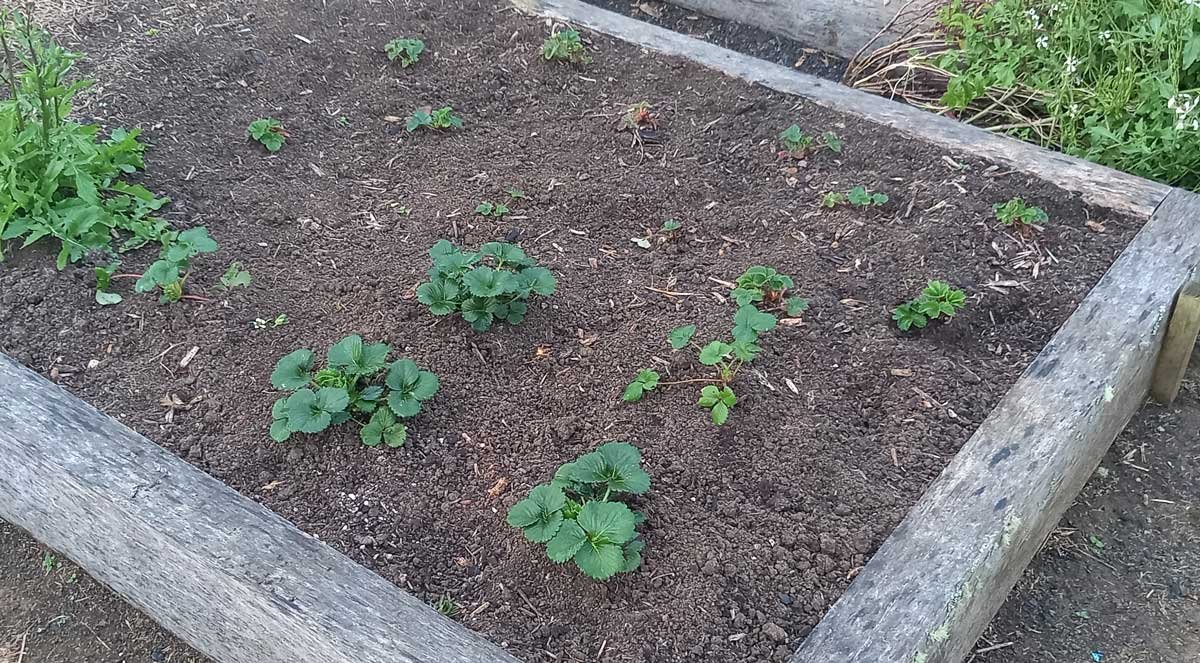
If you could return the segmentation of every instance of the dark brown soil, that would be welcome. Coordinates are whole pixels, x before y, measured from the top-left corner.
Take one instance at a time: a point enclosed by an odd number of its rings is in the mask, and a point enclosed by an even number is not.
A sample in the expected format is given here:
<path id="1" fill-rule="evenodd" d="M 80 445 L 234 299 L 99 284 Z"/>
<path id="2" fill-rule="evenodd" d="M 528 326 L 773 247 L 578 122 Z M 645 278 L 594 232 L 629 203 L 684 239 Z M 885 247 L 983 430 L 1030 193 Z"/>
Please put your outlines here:
<path id="1" fill-rule="evenodd" d="M 163 630 L 147 617 L 122 601 L 68 560 L 32 540 L 22 531 L 0 519 L 0 663 L 204 663 L 208 661 Z"/>
<path id="2" fill-rule="evenodd" d="M 115 28 L 125 17 L 77 29 L 92 57 L 87 73 L 104 83 L 81 110 L 110 123 L 142 126 L 153 143 L 146 185 L 173 198 L 168 217 L 179 225 L 206 224 L 223 250 L 199 262 L 190 287 L 219 301 L 166 306 L 128 291 L 122 305 L 101 309 L 92 300 L 90 269 L 55 271 L 45 250 L 19 253 L 0 272 L 0 348 L 427 601 L 448 594 L 463 606 L 461 620 L 529 661 L 672 661 L 785 659 L 1137 230 L 1133 221 L 1085 206 L 1061 191 L 736 81 L 599 36 L 589 36 L 594 64 L 581 68 L 544 63 L 537 54 L 547 26 L 492 2 L 376 3 L 313 0 L 288 4 L 239 0 L 192 9 L 129 8 L 154 34 Z M 397 451 L 367 450 L 349 430 L 281 446 L 268 441 L 271 367 L 294 347 L 324 348 L 352 331 L 385 342 L 441 375 L 442 391 L 411 428 L 410 446 Z M 506 509 L 558 466 L 610 438 L 642 447 L 655 484 L 646 501 L 648 550 L 640 572 L 600 585 L 553 563 L 502 522 Z M 771 264 L 792 275 L 813 304 L 803 326 L 781 327 L 763 339 L 767 352 L 736 385 L 742 399 L 728 426 L 712 426 L 688 389 L 669 389 L 633 406 L 618 401 L 625 382 L 660 357 L 676 376 L 697 369 L 665 346 L 669 328 L 695 322 L 703 339 L 728 333 L 733 311 L 722 285 L 753 264 Z M 437 238 L 453 238 L 471 245 L 518 234 L 525 249 L 557 273 L 561 291 L 517 326 L 475 335 L 461 321 L 433 318 L 411 296 L 429 264 L 425 251 Z M 931 278 L 943 278 L 969 291 L 970 305 L 953 323 L 908 337 L 893 330 L 887 312 Z M 1033 247 L 997 229 L 990 205 L 1018 194 L 1049 211 L 1052 221 Z M 779 161 L 773 137 L 793 121 L 813 133 L 832 129 L 846 140 L 843 154 L 817 153 L 804 164 Z M 645 99 L 661 113 L 665 144 L 641 151 L 613 127 L 627 105 Z M 467 127 L 451 134 L 409 134 L 387 117 L 442 103 L 454 105 Z M 819 193 L 859 184 L 892 198 L 881 210 L 820 209 Z M 249 121 L 268 114 L 283 120 L 291 140 L 272 157 L 243 138 Z M 420 35 L 431 49 L 413 71 L 388 66 L 380 45 L 398 35 Z M 501 223 L 472 215 L 474 206 L 512 184 L 530 196 Z M 647 253 L 630 242 L 672 216 L 688 228 L 682 240 Z M 255 285 L 226 295 L 210 288 L 234 259 L 250 268 Z M 292 321 L 279 329 L 255 330 L 250 322 L 283 313 Z M 168 416 L 160 400 L 172 396 L 192 405 Z M 486 492 L 501 477 L 513 483 L 497 500 Z M 147 251 L 127 260 L 131 271 L 153 260 Z M 186 369 L 179 359 L 199 348 Z"/>
<path id="3" fill-rule="evenodd" d="M 771 32 L 733 21 L 716 18 L 665 2 L 631 0 L 584 0 L 585 2 L 653 24 L 668 28 L 695 38 L 813 75 L 839 82 L 846 66 L 846 59 Z"/>
<path id="4" fill-rule="evenodd" d="M 1093 651 L 1106 663 L 1200 663 L 1200 491 L 1200 369 L 1194 369 L 1180 399 L 1172 408 L 1148 404 L 1120 438 L 1003 608 L 978 648 L 1001 647 L 977 656 L 979 663 L 1072 662 L 1093 660 Z M 1200 353 L 1192 363 L 1200 367 Z"/>

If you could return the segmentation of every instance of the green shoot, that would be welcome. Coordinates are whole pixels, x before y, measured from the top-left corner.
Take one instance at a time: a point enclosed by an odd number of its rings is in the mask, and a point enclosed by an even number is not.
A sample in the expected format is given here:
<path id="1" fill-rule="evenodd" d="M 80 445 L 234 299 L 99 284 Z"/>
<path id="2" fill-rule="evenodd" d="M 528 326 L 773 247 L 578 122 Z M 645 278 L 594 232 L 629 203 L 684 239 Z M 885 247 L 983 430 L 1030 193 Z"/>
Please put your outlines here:
<path id="1" fill-rule="evenodd" d="M 544 42 L 542 48 L 542 55 L 545 60 L 567 62 L 578 64 L 588 64 L 591 60 L 586 54 L 579 32 L 572 29 L 565 29 L 551 34 Z"/>
<path id="2" fill-rule="evenodd" d="M 264 118 L 253 121 L 246 130 L 246 135 L 262 144 L 270 153 L 278 152 L 284 145 L 287 135 L 279 121 L 271 118 Z"/>
<path id="3" fill-rule="evenodd" d="M 896 321 L 900 330 L 907 331 L 915 327 L 919 329 L 926 327 L 929 322 L 943 318 L 947 321 L 953 318 L 957 311 L 966 306 L 965 293 L 961 290 L 953 288 L 943 281 L 931 280 L 917 298 L 896 307 L 893 311 L 892 319 Z"/>
<path id="4" fill-rule="evenodd" d="M 271 320 L 269 320 L 262 318 L 256 318 L 251 324 L 253 328 L 261 330 L 269 327 L 273 328 L 277 328 L 287 324 L 289 320 L 287 315 L 281 313 Z"/>
<path id="5" fill-rule="evenodd" d="M 400 64 L 402 68 L 407 68 L 417 63 L 421 55 L 425 49 L 425 44 L 422 40 L 413 38 L 398 38 L 390 41 L 385 45 L 385 51 L 389 60 L 393 62 L 399 60 Z"/>
<path id="6" fill-rule="evenodd" d="M 845 192 L 828 192 L 823 195 L 820 202 L 821 206 L 831 208 L 846 204 L 862 208 L 879 207 L 889 202 L 889 197 L 885 194 L 868 190 L 864 186 L 858 185 Z"/>
<path id="7" fill-rule="evenodd" d="M 526 195 L 524 191 L 518 188 L 514 187 L 506 187 L 504 191 L 511 199 L 516 200 L 521 199 L 525 199 Z"/>
<path id="8" fill-rule="evenodd" d="M 1025 228 L 1048 222 L 1049 217 L 1045 211 L 1041 208 L 1027 205 L 1021 197 L 1015 197 L 1005 202 L 994 205 L 993 209 L 996 217 L 1003 225 L 1011 227 Z"/>
<path id="9" fill-rule="evenodd" d="M 434 110 L 428 107 L 416 110 L 406 121 L 406 130 L 411 133 L 423 128 L 437 130 L 449 130 L 463 127 L 463 120 L 454 114 L 452 106 L 447 106 Z"/>
<path id="10" fill-rule="evenodd" d="M 528 496 L 509 509 L 506 519 L 510 526 L 520 529 L 529 541 L 546 544 L 546 554 L 553 562 L 561 564 L 571 561 L 586 575 L 596 580 L 606 580 L 620 573 L 632 572 L 640 566 L 644 545 L 635 528 L 645 520 L 643 516 L 615 498 L 625 495 L 642 496 L 650 489 L 651 479 L 642 467 L 641 452 L 625 442 L 609 442 L 573 461 L 560 466 L 551 482 L 534 487 Z"/>
<path id="11" fill-rule="evenodd" d="M 460 612 L 460 607 L 456 601 L 448 594 L 444 594 L 435 602 L 434 606 L 438 613 L 446 617 L 451 618 L 455 617 Z"/>
<path id="12" fill-rule="evenodd" d="M 406 421 L 419 414 L 424 403 L 432 398 L 440 388 L 439 380 L 433 373 L 421 370 L 409 358 L 387 363 L 390 347 L 384 343 L 366 344 L 359 335 L 351 335 L 342 339 L 328 350 L 326 368 L 316 369 L 314 352 L 307 349 L 296 350 L 279 360 L 271 377 L 272 387 L 290 394 L 278 399 L 273 406 L 270 435 L 276 442 L 285 442 L 297 433 L 315 434 L 335 425 L 352 422 L 360 427 L 360 438 L 366 446 L 401 447 L 407 439 Z M 378 384 L 378 376 L 384 373 L 383 385 Z"/>
<path id="13" fill-rule="evenodd" d="M 843 142 L 840 137 L 830 131 L 827 131 L 822 133 L 821 137 L 822 141 L 827 148 L 834 153 L 839 154 L 842 152 Z"/>
<path id="14" fill-rule="evenodd" d="M 794 124 L 780 133 L 778 137 L 783 149 L 779 152 L 780 156 L 799 158 L 805 154 L 813 144 L 813 138 L 803 132 L 798 125 Z"/>
<path id="15" fill-rule="evenodd" d="M 241 263 L 234 261 L 229 267 L 220 280 L 220 287 L 225 290 L 230 290 L 236 287 L 246 287 L 250 285 L 252 281 L 250 273 L 242 268 Z"/>
<path id="16" fill-rule="evenodd" d="M 190 260 L 198 255 L 217 251 L 219 245 L 209 235 L 205 227 L 200 226 L 179 232 L 171 232 L 164 235 L 162 240 L 163 248 L 158 259 L 143 272 L 133 286 L 137 292 L 151 292 L 157 289 L 161 290 L 160 303 L 171 303 L 179 301 L 184 295 L 184 286 L 190 272 Z"/>
<path id="17" fill-rule="evenodd" d="M 488 201 L 483 201 L 475 208 L 475 212 L 482 216 L 500 219 L 510 213 L 510 208 L 503 203 L 495 203 Z"/>

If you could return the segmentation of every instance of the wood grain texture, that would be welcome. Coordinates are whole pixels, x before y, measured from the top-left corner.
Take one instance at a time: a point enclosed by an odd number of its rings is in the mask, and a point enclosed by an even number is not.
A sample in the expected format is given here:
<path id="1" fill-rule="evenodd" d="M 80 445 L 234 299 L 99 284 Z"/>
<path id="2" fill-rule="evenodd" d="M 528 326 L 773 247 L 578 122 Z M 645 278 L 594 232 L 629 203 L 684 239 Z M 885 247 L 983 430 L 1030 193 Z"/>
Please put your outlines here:
<path id="1" fill-rule="evenodd" d="M 0 515 L 62 553 L 183 640 L 220 663 L 517 663 L 516 659 L 272 513 L 6 357 L 0 353 Z"/>
<path id="2" fill-rule="evenodd" d="M 1116 435 L 1145 401 L 1176 291 L 1192 278 L 1200 257 L 1200 195 L 1174 191 L 882 546 L 801 646 L 791 663 L 835 663 L 861 661 L 880 663 L 958 663 L 969 651 L 1018 578 L 1100 462 Z"/>
<path id="3" fill-rule="evenodd" d="M 885 29 L 905 4 L 902 0 L 771 0 L 666 0 L 671 3 L 715 17 L 735 21 L 770 31 L 846 58 L 852 57 L 881 31 Z M 938 4 L 940 0 L 913 0 L 912 9 Z M 895 39 L 895 34 L 882 37 L 877 43 L 882 46 Z"/>
<path id="4" fill-rule="evenodd" d="M 685 58 L 732 76 L 804 98 L 816 104 L 892 128 L 904 135 L 920 139 L 954 152 L 987 159 L 1037 177 L 1079 195 L 1089 203 L 1147 218 L 1172 189 L 1168 186 L 1123 173 L 892 101 L 714 45 L 574 0 L 511 0 L 522 11 L 552 18 L 626 40 L 650 50 Z"/>
<path id="5" fill-rule="evenodd" d="M 1172 404 L 1177 397 L 1191 359 L 1200 331 L 1200 282 L 1191 282 L 1180 291 L 1171 315 L 1165 339 L 1156 364 L 1151 391 L 1153 398 L 1162 404 Z"/>

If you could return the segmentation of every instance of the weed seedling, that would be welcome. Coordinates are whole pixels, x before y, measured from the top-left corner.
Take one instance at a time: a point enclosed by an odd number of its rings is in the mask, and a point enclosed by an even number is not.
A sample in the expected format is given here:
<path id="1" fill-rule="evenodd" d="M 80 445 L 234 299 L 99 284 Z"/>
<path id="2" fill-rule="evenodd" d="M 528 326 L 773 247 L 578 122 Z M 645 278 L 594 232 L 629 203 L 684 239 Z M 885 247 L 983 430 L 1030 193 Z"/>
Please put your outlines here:
<path id="1" fill-rule="evenodd" d="M 892 318 L 903 332 L 915 327 L 919 329 L 926 327 L 930 321 L 941 319 L 948 321 L 961 309 L 965 306 L 965 293 L 961 290 L 952 288 L 943 281 L 931 280 L 918 297 L 896 307 L 893 311 Z"/>
<path id="2" fill-rule="evenodd" d="M 262 144 L 270 153 L 278 152 L 284 145 L 287 135 L 279 121 L 271 118 L 264 118 L 253 121 L 246 130 L 246 135 Z"/>
<path id="3" fill-rule="evenodd" d="M 588 64 L 591 60 L 587 56 L 578 31 L 570 29 L 564 29 L 551 34 L 544 42 L 542 48 L 542 57 L 548 61 L 559 61 L 577 64 Z"/>
<path id="4" fill-rule="evenodd" d="M 287 324 L 289 320 L 286 314 L 281 313 L 271 320 L 269 320 L 262 318 L 256 318 L 251 324 L 253 328 L 261 330 L 269 328 L 277 328 Z"/>
<path id="5" fill-rule="evenodd" d="M 383 343 L 366 344 L 359 335 L 351 335 L 340 340 L 329 349 L 325 368 L 315 369 L 315 354 L 310 349 L 300 349 L 280 358 L 271 376 L 271 383 L 277 389 L 291 394 L 277 400 L 272 407 L 271 438 L 282 443 L 297 433 L 317 434 L 332 426 L 352 421 L 358 425 L 362 442 L 368 446 L 401 447 L 407 439 L 406 421 L 418 415 L 424 403 L 432 398 L 440 388 L 439 380 L 433 373 L 419 369 L 411 359 L 400 359 L 388 364 L 389 346 Z M 379 374 L 385 374 L 382 385 L 376 383 Z"/>
<path id="6" fill-rule="evenodd" d="M 641 466 L 641 452 L 626 442 L 609 442 L 558 468 L 551 483 L 535 486 L 526 498 L 515 504 L 508 512 L 506 520 L 510 526 L 521 529 L 526 539 L 546 545 L 546 554 L 553 562 L 561 564 L 571 561 L 586 575 L 596 580 L 605 580 L 619 573 L 632 572 L 640 566 L 643 543 L 635 528 L 645 520 L 644 516 L 617 499 L 623 495 L 640 496 L 650 490 L 651 478 Z"/>
<path id="7" fill-rule="evenodd" d="M 414 111 L 406 123 L 406 130 L 411 133 L 423 128 L 438 130 L 448 130 L 463 127 L 463 120 L 454 114 L 452 106 L 446 106 L 436 110 L 427 107 Z"/>
<path id="8" fill-rule="evenodd" d="M 172 303 L 184 298 L 184 286 L 190 272 L 190 260 L 198 255 L 215 252 L 218 248 L 217 242 L 210 237 L 206 228 L 201 225 L 181 232 L 171 232 L 163 236 L 163 247 L 159 259 L 152 263 L 136 282 L 134 287 L 137 292 L 151 292 L 157 289 L 161 290 L 160 303 Z"/>
<path id="9" fill-rule="evenodd" d="M 513 244 L 494 242 L 485 243 L 478 252 L 464 252 L 446 240 L 440 240 L 428 251 L 434 263 L 429 271 L 430 281 L 417 287 L 417 300 L 426 305 L 434 315 L 442 316 L 458 312 L 477 331 L 486 331 L 498 319 L 516 325 L 523 320 L 528 310 L 527 300 L 534 295 L 548 296 L 556 293 L 557 281 L 550 271 L 528 258 L 521 248 Z"/>
<path id="10" fill-rule="evenodd" d="M 524 191 L 518 188 L 514 187 L 508 187 L 503 190 L 511 199 L 516 200 L 525 199 L 526 195 Z"/>
<path id="11" fill-rule="evenodd" d="M 510 212 L 510 208 L 505 203 L 495 203 L 488 201 L 483 201 L 475 208 L 475 212 L 481 216 L 490 217 L 501 219 Z"/>
<path id="12" fill-rule="evenodd" d="M 714 374 L 708 377 L 663 381 L 656 371 L 645 369 L 626 388 L 621 397 L 628 402 L 638 402 L 646 393 L 662 386 L 697 383 L 703 384 L 697 404 L 708 411 L 713 422 L 720 426 L 726 422 L 737 400 L 732 384 L 743 367 L 754 360 L 763 351 L 758 342 L 762 334 L 775 328 L 779 321 L 771 311 L 783 311 L 790 316 L 798 315 L 807 308 L 807 300 L 787 296 L 793 285 L 792 279 L 769 267 L 755 266 L 748 269 L 737 281 L 732 296 L 739 305 L 734 317 L 731 342 L 714 340 L 702 346 L 692 341 L 697 330 L 694 324 L 673 329 L 667 337 L 673 351 L 689 346 L 696 350 L 699 363 L 713 369 Z"/>
<path id="13" fill-rule="evenodd" d="M 456 601 L 448 594 L 444 594 L 435 602 L 434 606 L 438 613 L 451 619 L 459 613 L 460 608 Z"/>
<path id="14" fill-rule="evenodd" d="M 996 218 L 1002 224 L 1009 227 L 1016 227 L 1023 230 L 1048 222 L 1048 214 L 1041 208 L 1027 205 L 1021 197 L 1015 197 L 1005 202 L 996 204 L 993 208 Z"/>
<path id="15" fill-rule="evenodd" d="M 117 270 L 120 264 L 120 261 L 113 261 L 107 265 L 94 267 L 94 272 L 96 283 L 95 301 L 102 306 L 113 305 L 120 303 L 123 299 L 120 294 L 109 292 L 108 289 Z"/>
<path id="16" fill-rule="evenodd" d="M 804 133 L 798 125 L 794 124 L 781 132 L 778 137 L 783 149 L 778 153 L 780 157 L 802 158 L 812 146 L 813 142 L 813 137 Z"/>
<path id="17" fill-rule="evenodd" d="M 843 192 L 830 192 L 823 194 L 821 201 L 821 206 L 828 208 L 833 208 L 846 203 L 846 196 Z"/>
<path id="18" fill-rule="evenodd" d="M 236 287 L 246 287 L 250 285 L 252 281 L 252 277 L 248 271 L 243 269 L 241 263 L 234 261 L 229 267 L 220 280 L 220 287 L 225 290 L 231 290 Z"/>
<path id="19" fill-rule="evenodd" d="M 843 147 L 843 140 L 831 131 L 822 132 L 821 138 L 823 143 L 828 149 L 836 154 L 841 154 Z"/>
<path id="20" fill-rule="evenodd" d="M 398 60 L 402 68 L 407 68 L 417 63 L 421 55 L 425 49 L 425 45 L 422 40 L 413 38 L 399 38 L 389 41 L 385 46 L 385 51 L 389 60 L 394 62 Z"/>

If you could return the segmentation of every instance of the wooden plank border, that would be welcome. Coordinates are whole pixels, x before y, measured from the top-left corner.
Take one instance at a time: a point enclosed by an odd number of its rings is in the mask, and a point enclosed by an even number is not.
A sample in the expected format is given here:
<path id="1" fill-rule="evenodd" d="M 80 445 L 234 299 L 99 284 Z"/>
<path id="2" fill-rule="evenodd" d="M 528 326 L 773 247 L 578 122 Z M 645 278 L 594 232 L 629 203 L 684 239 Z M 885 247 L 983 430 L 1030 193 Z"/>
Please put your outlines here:
<path id="1" fill-rule="evenodd" d="M 190 645 L 220 663 L 519 663 L 507 653 L 321 542 L 299 531 L 295 526 L 0 353 L 0 516 L 30 532 L 37 540 L 55 548 Z"/>
<path id="2" fill-rule="evenodd" d="M 681 57 L 732 76 L 806 99 L 816 104 L 892 128 L 903 134 L 958 152 L 990 160 L 1041 179 L 1077 194 L 1089 203 L 1147 218 L 1171 190 L 1169 186 L 1117 171 L 985 130 L 739 53 L 575 0 L 511 0 L 519 10 L 583 27 L 633 43 L 650 50 Z"/>

